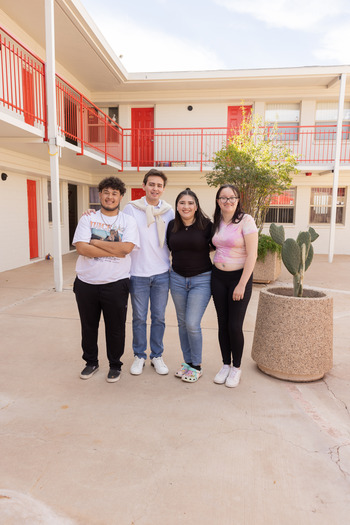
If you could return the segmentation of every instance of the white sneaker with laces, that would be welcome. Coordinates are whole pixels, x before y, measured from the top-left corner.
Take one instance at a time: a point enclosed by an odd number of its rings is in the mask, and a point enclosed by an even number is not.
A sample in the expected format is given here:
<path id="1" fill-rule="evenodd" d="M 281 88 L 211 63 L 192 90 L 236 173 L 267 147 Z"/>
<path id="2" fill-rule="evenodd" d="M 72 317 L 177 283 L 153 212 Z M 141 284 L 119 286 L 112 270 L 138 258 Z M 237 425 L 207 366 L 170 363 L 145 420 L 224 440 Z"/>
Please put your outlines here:
<path id="1" fill-rule="evenodd" d="M 167 366 L 165 364 L 162 357 L 159 357 L 151 359 L 151 364 L 155 369 L 157 373 L 161 375 L 165 375 L 168 374 L 169 370 Z"/>
<path id="2" fill-rule="evenodd" d="M 237 368 L 233 367 L 231 367 L 231 369 L 225 383 L 225 386 L 232 388 L 237 387 L 240 381 L 241 374 L 241 370 Z"/>
<path id="3" fill-rule="evenodd" d="M 214 383 L 219 384 L 224 384 L 230 372 L 230 365 L 223 365 L 223 366 L 220 370 L 216 375 L 214 379 Z"/>
<path id="4" fill-rule="evenodd" d="M 140 358 L 136 356 L 135 355 L 134 361 L 130 369 L 130 373 L 133 375 L 140 375 L 142 372 L 145 365 L 145 360 L 144 358 Z"/>

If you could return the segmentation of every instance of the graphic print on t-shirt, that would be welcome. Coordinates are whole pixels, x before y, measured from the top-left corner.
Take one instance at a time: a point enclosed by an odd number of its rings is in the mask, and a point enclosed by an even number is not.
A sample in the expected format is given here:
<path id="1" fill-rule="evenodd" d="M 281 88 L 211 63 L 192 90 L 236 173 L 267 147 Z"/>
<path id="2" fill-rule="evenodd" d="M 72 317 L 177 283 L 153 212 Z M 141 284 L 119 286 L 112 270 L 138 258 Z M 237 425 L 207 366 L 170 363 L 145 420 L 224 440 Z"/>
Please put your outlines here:
<path id="1" fill-rule="evenodd" d="M 116 242 L 122 242 L 123 234 L 122 230 L 125 228 L 118 229 L 111 227 L 114 225 L 109 225 L 91 221 L 91 239 L 96 239 L 105 241 Z"/>

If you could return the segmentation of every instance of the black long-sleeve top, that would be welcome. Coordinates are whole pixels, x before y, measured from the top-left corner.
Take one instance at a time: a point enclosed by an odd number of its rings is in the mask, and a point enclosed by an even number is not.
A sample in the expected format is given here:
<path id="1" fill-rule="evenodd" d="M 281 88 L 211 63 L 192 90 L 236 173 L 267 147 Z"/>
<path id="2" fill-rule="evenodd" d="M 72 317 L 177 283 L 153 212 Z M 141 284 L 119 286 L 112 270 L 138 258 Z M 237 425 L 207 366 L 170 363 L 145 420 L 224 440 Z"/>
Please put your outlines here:
<path id="1" fill-rule="evenodd" d="M 212 224 L 210 220 L 204 230 L 199 230 L 194 222 L 194 224 L 185 228 L 184 224 L 176 233 L 171 232 L 175 221 L 171 220 L 168 225 L 166 238 L 168 247 L 172 254 L 172 267 L 175 272 L 184 277 L 191 277 L 211 270 L 212 264 L 209 254 L 212 246 L 211 242 Z"/>

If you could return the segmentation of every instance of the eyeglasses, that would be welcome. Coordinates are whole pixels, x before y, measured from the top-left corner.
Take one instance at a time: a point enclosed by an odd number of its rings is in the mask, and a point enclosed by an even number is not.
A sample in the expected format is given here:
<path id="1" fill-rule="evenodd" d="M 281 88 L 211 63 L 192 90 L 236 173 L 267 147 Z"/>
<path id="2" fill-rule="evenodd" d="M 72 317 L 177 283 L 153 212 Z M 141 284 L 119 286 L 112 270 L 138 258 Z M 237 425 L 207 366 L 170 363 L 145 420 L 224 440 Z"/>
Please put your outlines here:
<path id="1" fill-rule="evenodd" d="M 234 203 L 235 201 L 239 199 L 238 197 L 234 196 L 230 197 L 219 197 L 218 200 L 222 202 L 221 203 L 225 204 L 225 203 L 229 201 L 230 203 Z"/>

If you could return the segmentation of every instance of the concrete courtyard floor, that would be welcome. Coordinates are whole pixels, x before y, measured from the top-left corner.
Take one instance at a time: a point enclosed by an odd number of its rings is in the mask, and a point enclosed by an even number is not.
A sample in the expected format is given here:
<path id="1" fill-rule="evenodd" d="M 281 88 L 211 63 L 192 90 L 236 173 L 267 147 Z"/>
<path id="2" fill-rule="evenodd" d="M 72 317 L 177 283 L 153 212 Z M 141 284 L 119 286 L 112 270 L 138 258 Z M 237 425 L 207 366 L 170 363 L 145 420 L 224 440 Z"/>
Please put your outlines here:
<path id="1" fill-rule="evenodd" d="M 133 359 L 131 348 L 131 307 L 128 313 L 126 349 L 121 380 L 113 385 L 105 381 L 108 369 L 102 326 L 100 341 L 100 371 L 86 382 L 78 378 L 83 365 L 80 347 L 80 324 L 72 288 L 76 253 L 64 255 L 64 291 L 58 294 L 53 288 L 53 261 L 43 261 L 0 274 L 0 525 L 110 525 L 174 525 L 179 524 L 222 525 L 346 525 L 350 522 L 350 256 L 336 256 L 330 265 L 326 256 L 318 256 L 306 274 L 305 285 L 327 289 L 334 298 L 334 367 L 323 379 L 312 383 L 293 383 L 277 380 L 261 373 L 250 356 L 260 285 L 255 285 L 245 324 L 246 341 L 241 384 L 235 390 L 213 384 L 213 377 L 221 366 L 215 310 L 211 301 L 203 319 L 204 351 L 203 359 L 204 375 L 196 384 L 186 384 L 173 375 L 181 361 L 175 314 L 171 297 L 167 307 L 164 359 L 170 370 L 169 376 L 158 376 L 148 362 L 141 376 L 133 376 L 128 372 Z M 290 282 L 290 275 L 283 271 L 280 281 Z"/>

